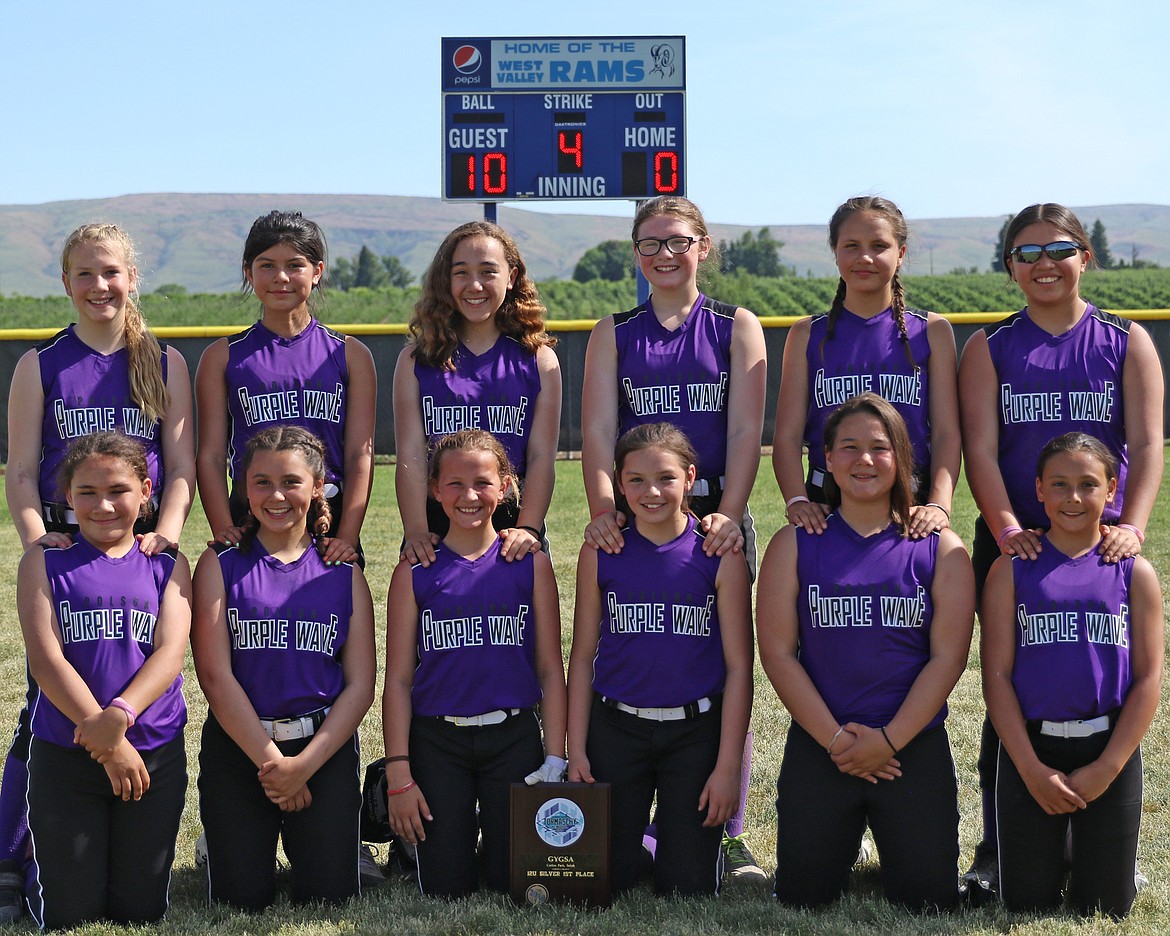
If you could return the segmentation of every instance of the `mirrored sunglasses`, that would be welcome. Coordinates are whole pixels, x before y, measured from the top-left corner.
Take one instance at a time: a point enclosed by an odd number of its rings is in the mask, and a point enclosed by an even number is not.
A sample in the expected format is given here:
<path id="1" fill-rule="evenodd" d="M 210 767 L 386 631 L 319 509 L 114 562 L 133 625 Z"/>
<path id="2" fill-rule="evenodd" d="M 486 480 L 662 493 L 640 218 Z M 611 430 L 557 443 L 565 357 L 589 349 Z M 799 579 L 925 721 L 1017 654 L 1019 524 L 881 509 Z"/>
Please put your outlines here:
<path id="1" fill-rule="evenodd" d="M 1009 257 L 1026 264 L 1036 263 L 1040 259 L 1042 254 L 1047 255 L 1050 260 L 1057 262 L 1071 258 L 1080 251 L 1086 249 L 1083 245 L 1070 241 L 1057 241 L 1044 245 L 1019 245 L 1011 249 L 1008 253 Z"/>

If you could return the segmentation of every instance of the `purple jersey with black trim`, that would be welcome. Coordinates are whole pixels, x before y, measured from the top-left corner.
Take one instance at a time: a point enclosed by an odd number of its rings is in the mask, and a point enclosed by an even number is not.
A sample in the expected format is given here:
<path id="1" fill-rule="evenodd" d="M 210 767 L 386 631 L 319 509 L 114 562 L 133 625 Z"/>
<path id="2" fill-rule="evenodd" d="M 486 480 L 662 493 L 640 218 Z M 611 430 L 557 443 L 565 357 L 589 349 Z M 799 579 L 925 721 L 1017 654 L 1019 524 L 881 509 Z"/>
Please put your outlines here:
<path id="1" fill-rule="evenodd" d="M 412 566 L 413 595 L 418 609 L 417 640 L 418 661 L 412 689 L 412 712 L 419 716 L 473 716 L 500 709 L 532 707 L 543 695 L 535 672 L 534 557 L 529 553 L 509 563 L 502 557 L 498 538 L 484 554 L 473 561 L 458 555 L 443 543 L 436 547 L 436 558 L 429 567 Z"/>
<path id="2" fill-rule="evenodd" d="M 258 321 L 245 331 L 229 339 L 229 357 L 225 372 L 229 420 L 229 454 L 230 476 L 235 483 L 242 483 L 242 462 L 247 442 L 262 430 L 275 425 L 296 425 L 313 433 L 324 443 L 326 456 L 325 482 L 341 487 L 344 476 L 344 427 L 347 407 L 348 373 L 345 352 L 345 336 L 328 328 L 313 318 L 305 329 L 291 339 L 277 335 Z"/>
<path id="3" fill-rule="evenodd" d="M 154 650 L 154 637 L 162 596 L 177 561 L 171 552 L 146 557 L 135 544 L 125 556 L 117 558 L 104 554 L 79 535 L 71 547 L 44 549 L 46 572 L 65 659 L 83 680 L 102 708 L 124 692 Z M 180 736 L 188 718 L 182 690 L 183 678 L 180 673 L 162 695 L 141 712 L 134 725 L 126 730 L 126 738 L 136 750 L 152 750 Z M 34 736 L 60 746 L 73 747 L 75 725 L 41 691 L 32 710 L 32 729 Z"/>
<path id="4" fill-rule="evenodd" d="M 99 431 L 118 430 L 140 442 L 144 447 L 154 496 L 160 496 L 165 480 L 161 444 L 162 436 L 159 420 L 149 420 L 132 398 L 128 351 L 124 348 L 107 355 L 93 350 L 76 335 L 74 325 L 70 326 L 36 348 L 44 397 L 39 488 L 42 501 L 64 505 L 66 500 L 64 491 L 60 489 L 58 475 L 68 447 L 77 438 Z M 164 347 L 160 358 L 164 383 L 168 375 L 167 353 Z"/>
<path id="5" fill-rule="evenodd" d="M 825 531 L 819 535 L 797 529 L 799 595 L 798 599 L 799 659 L 834 718 L 841 724 L 853 721 L 872 727 L 884 726 L 894 717 L 929 658 L 933 606 L 931 594 L 939 538 L 936 533 L 918 541 L 900 535 L 896 524 L 870 537 L 862 537 L 837 514 L 829 515 Z M 939 725 L 947 715 L 945 702 L 926 727 Z"/>
<path id="6" fill-rule="evenodd" d="M 808 412 L 804 432 L 810 467 L 825 470 L 824 426 L 832 412 L 847 400 L 864 392 L 874 392 L 889 401 L 905 420 L 913 448 L 916 472 L 929 470 L 931 456 L 929 406 L 929 364 L 930 352 L 927 313 L 907 308 L 903 316 L 913 363 L 907 355 L 907 342 L 902 339 L 890 308 L 866 320 L 844 308 L 836 321 L 833 337 L 827 340 L 829 313 L 812 317 L 806 354 L 808 378 Z"/>
<path id="7" fill-rule="evenodd" d="M 478 356 L 459 343 L 453 358 L 455 371 L 415 363 L 414 370 L 419 387 L 424 432 L 432 445 L 445 435 L 465 429 L 474 428 L 490 432 L 504 446 L 513 467 L 521 478 L 526 472 L 528 447 L 537 397 L 542 386 L 536 356 L 513 338 L 501 334 L 491 348 Z"/>
<path id="8" fill-rule="evenodd" d="M 620 554 L 611 555 L 599 550 L 597 576 L 602 605 L 599 640 L 594 665 L 593 689 L 604 696 L 636 707 L 675 707 L 723 692 L 726 674 L 715 584 L 721 558 L 705 555 L 695 517 L 690 517 L 684 534 L 659 547 L 641 535 L 633 524 L 622 531 L 625 544 Z"/>
<path id="9" fill-rule="evenodd" d="M 728 420 L 727 403 L 730 376 L 732 336 L 736 306 L 718 302 L 701 294 L 684 322 L 672 332 L 664 327 L 653 312 L 652 299 L 637 308 L 614 316 L 614 331 L 617 354 L 619 436 L 639 425 L 667 421 L 685 433 L 696 451 L 698 478 L 713 478 L 726 474 Z"/>
<path id="10" fill-rule="evenodd" d="M 313 543 L 297 560 L 287 564 L 269 555 L 257 538 L 253 539 L 247 552 L 236 547 L 216 547 L 226 592 L 226 621 L 230 640 L 232 672 L 260 717 L 274 719 L 304 715 L 332 704 L 345 686 L 341 652 L 347 638 L 352 612 L 353 565 L 326 566 Z"/>
<path id="11" fill-rule="evenodd" d="M 1035 324 L 1024 310 L 984 329 L 996 377 L 995 391 L 999 429 L 998 463 L 1013 511 L 1024 528 L 1047 528 L 1050 524 L 1035 491 L 1035 469 L 1040 451 L 1050 439 L 1071 431 L 1086 432 L 1106 444 L 1119 460 L 1118 489 L 1112 504 L 1106 506 L 1104 522 L 1114 523 L 1121 516 L 1128 461 L 1124 409 L 1123 373 L 1128 341 L 1129 321 L 1089 305 L 1079 322 L 1062 335 L 1053 336 Z"/>
<path id="12" fill-rule="evenodd" d="M 1075 560 L 1062 553 L 1044 537 L 1042 550 L 1035 560 L 1012 559 L 1015 592 L 1015 655 L 1012 680 L 1024 719 L 1063 721 L 1094 718 L 1121 709 L 1132 685 L 1129 597 L 1134 562 L 1133 557 L 1107 564 L 1095 549 Z"/>

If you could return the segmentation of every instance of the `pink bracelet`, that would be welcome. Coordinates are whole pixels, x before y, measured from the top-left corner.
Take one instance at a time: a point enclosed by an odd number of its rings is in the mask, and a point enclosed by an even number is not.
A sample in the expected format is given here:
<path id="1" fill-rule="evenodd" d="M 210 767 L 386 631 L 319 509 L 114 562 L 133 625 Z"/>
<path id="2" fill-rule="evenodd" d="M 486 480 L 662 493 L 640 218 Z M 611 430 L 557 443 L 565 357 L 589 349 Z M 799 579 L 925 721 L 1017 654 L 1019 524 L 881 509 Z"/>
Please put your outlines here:
<path id="1" fill-rule="evenodd" d="M 1126 523 L 1118 523 L 1116 526 L 1120 529 L 1125 529 L 1133 533 L 1137 538 L 1140 544 L 1144 544 L 1145 538 L 1144 531 L 1132 524 Z"/>
<path id="2" fill-rule="evenodd" d="M 387 790 L 387 795 L 390 796 L 398 795 L 408 791 L 416 786 L 416 782 L 413 780 L 406 785 L 397 789 Z"/>
<path id="3" fill-rule="evenodd" d="M 795 503 L 809 503 L 810 501 L 806 495 L 801 494 L 794 496 L 786 501 L 785 508 L 786 511 L 792 507 Z"/>
<path id="4" fill-rule="evenodd" d="M 108 707 L 116 708 L 122 711 L 126 714 L 128 721 L 127 727 L 133 727 L 138 718 L 138 714 L 135 709 L 126 702 L 121 696 L 113 698 Z"/>
<path id="5" fill-rule="evenodd" d="M 1017 533 L 1023 532 L 1023 528 L 1019 526 L 1014 525 L 1003 528 L 996 542 L 1002 552 L 1004 545 L 1009 538 Z"/>

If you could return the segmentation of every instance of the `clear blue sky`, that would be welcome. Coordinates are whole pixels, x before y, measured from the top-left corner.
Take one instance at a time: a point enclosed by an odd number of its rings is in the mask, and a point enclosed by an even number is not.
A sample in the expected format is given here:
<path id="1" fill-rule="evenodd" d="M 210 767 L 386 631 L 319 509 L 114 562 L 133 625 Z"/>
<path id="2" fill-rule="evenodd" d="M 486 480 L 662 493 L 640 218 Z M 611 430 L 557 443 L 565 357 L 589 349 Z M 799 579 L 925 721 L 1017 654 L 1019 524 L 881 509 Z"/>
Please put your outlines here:
<path id="1" fill-rule="evenodd" d="M 1080 206 L 1138 202 L 1170 204 L 1169 3 L 1143 0 L 1114 5 L 1083 0 L 902 0 L 639 2 L 604 0 L 501 0 L 495 4 L 374 0 L 173 3 L 161 0 L 7 2 L 0 24 L 0 83 L 4 98 L 0 152 L 0 205 L 160 192 L 440 194 L 440 36 L 687 35 L 689 193 L 715 222 L 754 224 L 823 223 L 844 196 L 873 192 L 890 196 L 912 219 L 1007 214 L 1040 199 Z M 545 204 L 545 210 L 629 214 L 628 202 Z"/>

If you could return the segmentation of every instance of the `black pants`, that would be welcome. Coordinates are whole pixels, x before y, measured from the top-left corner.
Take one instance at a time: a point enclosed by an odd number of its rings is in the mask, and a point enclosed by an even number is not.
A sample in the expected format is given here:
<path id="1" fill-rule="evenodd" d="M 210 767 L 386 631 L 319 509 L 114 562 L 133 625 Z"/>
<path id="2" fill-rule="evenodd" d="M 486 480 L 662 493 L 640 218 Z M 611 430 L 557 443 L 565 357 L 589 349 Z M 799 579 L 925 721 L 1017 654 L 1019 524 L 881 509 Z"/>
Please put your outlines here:
<path id="1" fill-rule="evenodd" d="M 794 721 L 789 731 L 777 786 L 777 848 L 776 897 L 786 905 L 818 907 L 838 899 L 846 889 L 866 825 L 871 829 L 880 857 L 883 890 L 887 899 L 916 911 L 949 908 L 958 898 L 958 832 L 957 781 L 947 733 L 942 725 L 922 733 L 897 754 L 904 775 L 894 780 L 881 780 L 876 784 L 841 772 L 820 745 Z"/>
<path id="2" fill-rule="evenodd" d="M 614 892 L 626 891 L 637 884 L 646 866 L 641 843 L 656 793 L 658 798 L 655 819 L 657 844 L 652 871 L 655 891 L 662 894 L 709 895 L 717 893 L 722 877 L 722 826 L 703 827 L 706 813 L 698 810 L 700 795 L 717 761 L 721 731 L 722 706 L 718 702 L 707 712 L 689 720 L 655 722 L 607 706 L 595 696 L 590 719 L 586 750 L 594 779 L 611 784 L 611 875 Z"/>
<path id="3" fill-rule="evenodd" d="M 1084 809 L 1065 815 L 1048 815 L 1032 796 L 1007 753 L 1000 744 L 996 805 L 999 833 L 1000 890 L 1007 909 L 1015 911 L 1048 911 L 1059 907 L 1067 867 L 1065 861 L 1066 838 L 1071 833 L 1070 902 L 1082 916 L 1099 911 L 1117 918 L 1128 914 L 1136 894 L 1134 874 L 1142 809 L 1142 764 L 1140 751 L 1136 751 L 1106 791 Z M 1030 728 L 1032 746 L 1043 763 L 1067 774 L 1099 758 L 1111 735 L 1111 730 L 1078 740 L 1044 736 Z"/>
<path id="4" fill-rule="evenodd" d="M 420 891 L 430 896 L 459 897 L 475 891 L 479 882 L 476 854 L 477 830 L 483 833 L 485 880 L 493 890 L 506 892 L 509 886 L 510 786 L 541 766 L 544 756 L 539 719 L 533 709 L 526 709 L 496 725 L 461 727 L 440 718 L 419 716 L 412 718 L 409 743 L 412 775 L 426 800 L 434 820 L 425 824 L 426 839 L 416 848 Z"/>
<path id="5" fill-rule="evenodd" d="M 285 812 L 268 799 L 258 779 L 256 767 L 210 714 L 203 730 L 199 761 L 199 807 L 208 847 L 209 901 L 221 901 L 245 910 L 261 910 L 274 902 L 276 893 L 275 866 L 277 840 L 279 835 L 292 868 L 292 898 L 294 902 L 324 901 L 337 904 L 359 893 L 358 851 L 361 798 L 358 780 L 359 755 L 356 735 L 346 743 L 308 780 L 312 803 L 300 812 Z M 311 739 L 276 742 L 283 754 L 293 756 L 305 749 Z"/>
<path id="6" fill-rule="evenodd" d="M 33 877 L 27 893 L 30 912 L 40 927 L 63 928 L 105 918 L 124 925 L 159 921 L 167 909 L 170 874 L 187 784 L 185 743 L 181 735 L 158 748 L 140 753 L 150 777 L 150 787 L 140 800 L 124 801 L 114 794 L 106 771 L 82 748 L 68 748 L 34 738 L 30 749 L 28 801 L 34 856 Z"/>

